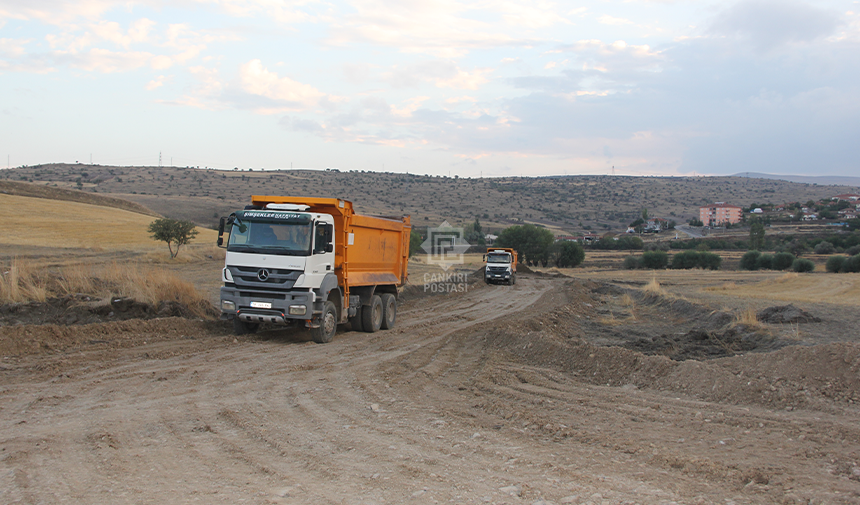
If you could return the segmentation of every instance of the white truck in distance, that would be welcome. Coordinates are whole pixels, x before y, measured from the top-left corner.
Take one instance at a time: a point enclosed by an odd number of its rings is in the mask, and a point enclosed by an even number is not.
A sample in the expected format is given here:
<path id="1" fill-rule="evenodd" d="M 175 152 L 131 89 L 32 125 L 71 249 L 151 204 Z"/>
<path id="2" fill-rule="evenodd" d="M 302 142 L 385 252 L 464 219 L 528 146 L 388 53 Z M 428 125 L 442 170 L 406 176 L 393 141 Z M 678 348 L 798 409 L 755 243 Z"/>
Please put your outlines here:
<path id="1" fill-rule="evenodd" d="M 485 269 L 485 282 L 489 284 L 492 283 L 505 283 L 509 285 L 514 285 L 516 281 L 517 251 L 512 248 L 497 248 L 489 247 L 484 257 L 486 262 Z"/>

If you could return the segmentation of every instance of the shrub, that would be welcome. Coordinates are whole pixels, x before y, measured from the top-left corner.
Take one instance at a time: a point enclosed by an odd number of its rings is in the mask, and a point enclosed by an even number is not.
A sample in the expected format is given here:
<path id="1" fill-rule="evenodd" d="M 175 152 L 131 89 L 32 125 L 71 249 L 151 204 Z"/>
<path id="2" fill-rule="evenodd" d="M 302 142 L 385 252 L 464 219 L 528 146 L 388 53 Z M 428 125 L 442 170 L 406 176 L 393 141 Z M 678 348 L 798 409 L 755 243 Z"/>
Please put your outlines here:
<path id="1" fill-rule="evenodd" d="M 651 242 L 643 245 L 643 251 L 669 251 L 669 244 L 666 242 Z"/>
<path id="2" fill-rule="evenodd" d="M 845 252 L 849 255 L 847 256 L 854 256 L 858 254 L 860 254 L 860 245 L 857 245 L 849 247 Z"/>
<path id="3" fill-rule="evenodd" d="M 641 261 L 642 267 L 648 269 L 665 269 L 668 264 L 668 254 L 664 251 L 648 251 L 643 253 Z"/>
<path id="4" fill-rule="evenodd" d="M 810 259 L 798 258 L 793 262 L 792 267 L 793 272 L 810 272 L 814 271 L 815 267 L 814 263 Z"/>
<path id="5" fill-rule="evenodd" d="M 756 260 L 756 270 L 769 270 L 773 269 L 773 256 L 769 254 L 761 254 Z"/>
<path id="6" fill-rule="evenodd" d="M 841 271 L 848 273 L 860 273 L 860 254 L 856 254 L 846 259 L 842 267 Z"/>
<path id="7" fill-rule="evenodd" d="M 757 270 L 757 259 L 762 254 L 758 251 L 749 251 L 743 255 L 740 261 L 740 268 L 744 270 Z"/>
<path id="8" fill-rule="evenodd" d="M 827 255 L 828 254 L 833 254 L 836 250 L 835 246 L 831 243 L 827 241 L 823 241 L 819 243 L 814 247 L 814 253 L 817 254 Z"/>
<path id="9" fill-rule="evenodd" d="M 845 262 L 848 258 L 844 256 L 839 255 L 829 257 L 826 263 L 826 271 L 832 273 L 837 273 L 841 271 Z"/>
<path id="10" fill-rule="evenodd" d="M 671 268 L 676 269 L 688 269 L 697 268 L 713 270 L 718 270 L 721 266 L 722 259 L 719 255 L 705 251 L 684 251 L 675 255 L 672 259 L 672 263 Z"/>
<path id="11" fill-rule="evenodd" d="M 572 268 L 578 266 L 584 261 L 585 255 L 583 247 L 578 242 L 566 242 L 559 244 L 558 255 L 556 261 L 556 266 L 563 268 Z"/>
<path id="12" fill-rule="evenodd" d="M 719 270 L 721 266 L 722 257 L 717 254 L 708 252 L 701 252 L 699 255 L 699 265 L 702 269 L 715 270 Z"/>
<path id="13" fill-rule="evenodd" d="M 773 257 L 772 264 L 771 268 L 775 270 L 786 270 L 790 268 L 796 258 L 794 255 L 788 252 L 782 252 L 776 253 Z"/>
<path id="14" fill-rule="evenodd" d="M 673 269 L 691 269 L 697 267 L 699 262 L 698 259 L 700 252 L 693 250 L 688 250 L 673 255 L 671 267 Z"/>
<path id="15" fill-rule="evenodd" d="M 642 265 L 641 259 L 638 257 L 632 255 L 625 258 L 623 264 L 623 269 L 639 269 L 643 268 Z"/>

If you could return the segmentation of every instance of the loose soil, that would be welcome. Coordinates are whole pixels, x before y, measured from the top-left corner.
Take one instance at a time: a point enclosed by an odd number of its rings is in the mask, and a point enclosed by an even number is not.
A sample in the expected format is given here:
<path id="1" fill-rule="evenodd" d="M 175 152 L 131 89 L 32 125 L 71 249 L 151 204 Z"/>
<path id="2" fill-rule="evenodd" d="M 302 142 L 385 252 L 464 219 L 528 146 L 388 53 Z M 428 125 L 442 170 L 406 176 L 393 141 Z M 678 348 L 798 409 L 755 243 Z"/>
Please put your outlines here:
<path id="1" fill-rule="evenodd" d="M 520 272 L 516 286 L 489 286 L 473 280 L 457 290 L 432 293 L 416 285 L 404 292 L 396 328 L 372 334 L 342 330 L 330 344 L 314 345 L 305 331 L 269 329 L 235 338 L 223 322 L 185 317 L 166 317 L 140 308 L 135 319 L 112 321 L 108 312 L 78 324 L 34 324 L 39 317 L 5 320 L 0 330 L 0 500 L 5 503 L 322 503 L 669 504 L 860 503 L 860 345 L 854 337 L 837 341 L 819 331 L 839 324 L 839 312 L 802 307 L 816 322 L 738 324 L 738 310 L 652 294 L 613 284 Z M 54 313 L 86 305 L 75 299 L 60 303 Z"/>

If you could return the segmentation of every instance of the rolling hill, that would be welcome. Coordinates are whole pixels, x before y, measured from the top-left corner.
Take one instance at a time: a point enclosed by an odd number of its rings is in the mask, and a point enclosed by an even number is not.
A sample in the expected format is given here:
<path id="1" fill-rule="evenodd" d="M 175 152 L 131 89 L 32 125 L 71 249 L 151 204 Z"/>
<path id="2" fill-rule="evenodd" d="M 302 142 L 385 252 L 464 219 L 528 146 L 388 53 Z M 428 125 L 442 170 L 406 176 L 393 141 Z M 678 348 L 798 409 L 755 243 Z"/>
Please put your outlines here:
<path id="1" fill-rule="evenodd" d="M 360 212 L 385 215 L 409 214 L 416 226 L 436 226 L 444 220 L 459 226 L 479 218 L 487 231 L 495 231 L 514 224 L 530 222 L 549 227 L 559 233 L 575 234 L 585 230 L 622 231 L 646 209 L 650 216 L 683 222 L 698 215 L 698 207 L 716 201 L 723 201 L 743 206 L 754 204 L 815 200 L 842 193 L 858 191 L 856 187 L 836 185 L 831 186 L 744 177 L 650 177 L 596 176 L 469 178 L 355 171 L 278 170 L 268 171 L 220 171 L 187 167 L 122 167 L 76 164 L 47 164 L 0 171 L 0 179 L 19 181 L 86 194 L 106 195 L 133 202 L 169 217 L 192 220 L 204 226 L 215 227 L 218 218 L 244 206 L 253 194 L 295 195 L 345 198 L 353 201 Z"/>

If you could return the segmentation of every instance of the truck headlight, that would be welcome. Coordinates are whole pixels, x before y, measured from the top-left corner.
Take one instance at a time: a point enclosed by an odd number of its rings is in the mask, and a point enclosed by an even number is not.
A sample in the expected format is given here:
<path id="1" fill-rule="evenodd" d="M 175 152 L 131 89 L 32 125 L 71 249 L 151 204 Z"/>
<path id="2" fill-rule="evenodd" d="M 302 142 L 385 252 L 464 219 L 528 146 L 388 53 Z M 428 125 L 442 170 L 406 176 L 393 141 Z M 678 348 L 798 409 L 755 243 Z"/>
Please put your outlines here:
<path id="1" fill-rule="evenodd" d="M 290 305 L 289 308 L 289 314 L 292 315 L 305 315 L 307 311 L 307 307 L 303 305 Z"/>
<path id="2" fill-rule="evenodd" d="M 221 307 L 222 311 L 229 312 L 235 312 L 235 304 L 233 301 L 225 300 L 221 300 Z"/>

